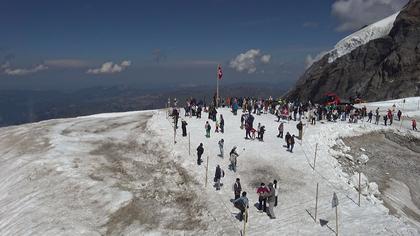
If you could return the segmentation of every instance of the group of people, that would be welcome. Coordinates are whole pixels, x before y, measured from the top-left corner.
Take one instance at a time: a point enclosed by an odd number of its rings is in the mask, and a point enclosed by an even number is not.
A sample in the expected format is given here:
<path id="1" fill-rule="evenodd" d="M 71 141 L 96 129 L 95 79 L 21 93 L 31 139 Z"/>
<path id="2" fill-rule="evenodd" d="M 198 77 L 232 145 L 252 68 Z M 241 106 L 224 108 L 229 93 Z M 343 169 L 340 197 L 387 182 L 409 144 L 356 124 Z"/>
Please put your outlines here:
<path id="1" fill-rule="evenodd" d="M 341 106 L 333 105 L 325 106 L 309 102 L 305 104 L 300 103 L 286 102 L 282 100 L 274 101 L 271 97 L 268 99 L 234 98 L 221 99 L 221 106 L 227 106 L 232 109 L 233 115 L 237 115 L 238 109 L 242 108 L 243 112 L 240 119 L 240 128 L 245 130 L 245 139 L 255 139 L 255 133 L 257 133 L 257 140 L 264 141 L 265 126 L 260 123 L 254 129 L 254 115 L 271 114 L 276 115 L 279 122 L 277 138 L 285 139 L 287 151 L 293 153 L 295 138 L 302 140 L 303 136 L 303 129 L 305 125 L 302 121 L 306 118 L 311 125 L 316 125 L 316 121 L 320 121 L 324 120 L 334 122 L 338 120 L 354 123 L 367 117 L 367 122 L 372 123 L 373 118 L 375 118 L 375 124 L 379 124 L 380 116 L 379 108 L 376 109 L 375 114 L 371 111 L 367 112 L 366 107 L 359 108 L 349 105 Z M 258 196 L 258 209 L 262 212 L 266 212 L 273 220 L 276 217 L 273 209 L 278 203 L 278 184 L 276 179 L 267 186 L 262 182 L 256 192 Z M 201 118 L 201 110 L 208 112 L 209 120 L 214 122 L 215 127 L 213 132 L 219 132 L 224 133 L 224 128 L 225 122 L 222 114 L 217 120 L 217 108 L 214 104 L 207 108 L 204 104 L 196 103 L 195 99 L 190 99 L 187 102 L 185 115 Z M 240 210 L 240 219 L 243 219 L 246 209 L 249 208 L 249 202 L 246 191 L 242 191 L 241 180 L 237 178 L 233 186 L 234 196 L 233 205 Z M 396 112 L 390 108 L 383 117 L 384 121 L 384 125 L 391 125 L 395 117 L 401 121 L 402 113 L 400 109 Z M 229 170 L 236 172 L 237 168 L 237 163 L 239 155 L 235 145 L 229 153 Z M 221 179 L 225 176 L 225 172 L 220 165 L 217 164 L 214 177 L 216 191 L 221 189 Z M 298 121 L 296 128 L 298 136 L 285 131 L 284 122 L 279 119 Z M 201 166 L 204 150 L 204 146 L 201 142 L 197 149 L 197 164 Z M 224 158 L 225 141 L 223 138 L 218 141 L 218 145 L 220 152 L 218 156 Z M 205 124 L 206 137 L 210 138 L 212 126 L 208 120 Z M 179 111 L 174 109 L 172 115 L 174 119 L 175 128 L 177 126 L 179 115 Z M 181 120 L 182 131 L 182 135 L 187 136 L 186 131 L 187 121 Z M 416 126 L 416 122 L 413 118 L 412 123 L 413 130 L 417 130 Z"/>

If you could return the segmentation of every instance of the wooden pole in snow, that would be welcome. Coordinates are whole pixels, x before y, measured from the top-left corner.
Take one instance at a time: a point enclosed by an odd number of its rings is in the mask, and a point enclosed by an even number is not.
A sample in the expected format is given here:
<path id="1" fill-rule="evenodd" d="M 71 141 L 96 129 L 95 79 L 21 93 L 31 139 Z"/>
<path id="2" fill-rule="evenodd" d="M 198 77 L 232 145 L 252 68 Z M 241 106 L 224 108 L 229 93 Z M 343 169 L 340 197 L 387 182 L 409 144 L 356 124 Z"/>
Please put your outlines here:
<path id="1" fill-rule="evenodd" d="M 359 170 L 359 179 L 358 183 L 359 181 L 358 186 L 359 190 L 358 199 L 358 204 L 360 208 L 361 202 L 361 173 Z"/>
<path id="2" fill-rule="evenodd" d="M 176 129 L 175 118 L 174 121 L 174 144 L 176 144 Z"/>
<path id="3" fill-rule="evenodd" d="M 245 210 L 243 218 L 245 219 L 243 219 L 244 221 L 243 232 L 242 236 L 245 236 L 246 234 L 246 226 L 248 219 L 248 210 L 246 206 L 245 205 Z"/>
<path id="4" fill-rule="evenodd" d="M 313 170 L 315 170 L 316 160 L 318 147 L 318 143 L 316 143 L 316 145 L 314 157 L 314 161 Z"/>
<path id="5" fill-rule="evenodd" d="M 189 143 L 189 156 L 191 156 L 191 149 L 190 136 L 190 132 L 188 133 Z"/>
<path id="6" fill-rule="evenodd" d="M 319 183 L 317 183 L 316 192 L 316 202 L 315 207 L 314 220 L 316 223 L 317 219 L 317 214 L 318 200 L 318 196 L 319 190 L 318 192 L 319 188 Z"/>
<path id="7" fill-rule="evenodd" d="M 339 234 L 339 230 L 338 215 L 338 204 L 336 207 L 336 236 L 340 235 Z"/>
<path id="8" fill-rule="evenodd" d="M 205 185 L 206 188 L 207 186 L 208 178 L 208 174 L 209 160 L 209 156 L 207 156 L 206 172 Z"/>

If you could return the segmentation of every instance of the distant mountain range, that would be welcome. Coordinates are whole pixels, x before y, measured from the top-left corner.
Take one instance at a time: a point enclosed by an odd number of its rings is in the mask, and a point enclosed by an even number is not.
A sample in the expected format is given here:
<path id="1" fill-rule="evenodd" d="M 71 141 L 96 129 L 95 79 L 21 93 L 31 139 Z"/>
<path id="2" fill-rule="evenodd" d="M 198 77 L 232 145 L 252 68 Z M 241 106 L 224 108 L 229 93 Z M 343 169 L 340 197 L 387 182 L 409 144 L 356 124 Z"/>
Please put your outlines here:
<path id="1" fill-rule="evenodd" d="M 183 105 L 186 98 L 190 97 L 194 97 L 201 100 L 211 101 L 215 91 L 215 87 L 203 86 L 193 86 L 184 88 L 147 90 L 122 86 L 116 86 L 114 87 L 97 87 L 68 92 L 54 91 L 9 90 L 0 90 L 0 127 L 57 118 L 67 118 L 100 113 L 155 109 L 164 108 L 168 98 L 176 98 L 180 101 L 180 105 Z M 246 83 L 222 86 L 220 89 L 221 96 L 242 96 L 265 97 L 271 96 L 276 97 L 282 96 L 288 87 L 279 84 L 259 83 Z"/>
<path id="2" fill-rule="evenodd" d="M 363 28 L 340 41 L 335 48 L 327 53 L 310 67 L 298 81 L 295 87 L 287 93 L 286 97 L 293 100 L 306 100 L 319 101 L 327 92 L 333 92 L 342 98 L 357 97 L 370 101 L 375 101 L 414 96 L 420 96 L 420 0 L 411 0 L 400 12 L 378 22 Z"/>

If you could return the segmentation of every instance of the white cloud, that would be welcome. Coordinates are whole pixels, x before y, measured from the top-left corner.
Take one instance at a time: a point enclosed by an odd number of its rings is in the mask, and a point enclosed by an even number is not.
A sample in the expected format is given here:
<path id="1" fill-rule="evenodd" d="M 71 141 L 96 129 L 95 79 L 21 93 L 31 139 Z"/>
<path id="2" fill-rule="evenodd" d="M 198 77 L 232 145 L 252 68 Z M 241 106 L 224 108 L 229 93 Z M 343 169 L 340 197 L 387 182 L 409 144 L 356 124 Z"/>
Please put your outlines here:
<path id="1" fill-rule="evenodd" d="M 268 64 L 269 63 L 271 59 L 271 55 L 267 54 L 268 55 L 263 55 L 261 58 L 261 62 L 265 64 Z"/>
<path id="2" fill-rule="evenodd" d="M 267 54 L 263 56 L 260 50 L 261 49 L 251 49 L 246 52 L 240 54 L 230 61 L 229 66 L 237 71 L 241 72 L 246 71 L 250 74 L 256 72 L 257 70 L 257 66 L 262 63 L 263 64 L 267 64 L 269 63 L 271 59 L 271 55 Z"/>
<path id="3" fill-rule="evenodd" d="M 311 54 L 307 55 L 306 59 L 305 60 L 305 69 L 307 69 L 315 62 L 319 60 L 325 55 L 329 52 L 327 51 L 323 51 L 321 52 L 317 55 L 314 58 Z"/>
<path id="4" fill-rule="evenodd" d="M 88 69 L 86 73 L 91 74 L 109 74 L 121 72 L 131 65 L 131 61 L 127 60 L 124 60 L 119 64 L 111 62 L 106 62 L 103 64 L 102 64 L 100 68 Z"/>
<path id="5" fill-rule="evenodd" d="M 340 21 L 339 26 L 335 29 L 338 31 L 353 31 L 382 19 L 400 10 L 409 0 L 338 0 L 333 3 L 332 8 L 332 15 L 336 17 Z"/>
<path id="6" fill-rule="evenodd" d="M 13 69 L 9 66 L 11 65 L 7 63 L 2 65 L 2 69 L 4 69 L 4 73 L 8 74 L 9 75 L 14 75 L 18 76 L 23 75 L 35 73 L 41 71 L 48 69 L 48 67 L 47 66 L 42 64 L 34 66 L 33 68 L 17 68 Z"/>

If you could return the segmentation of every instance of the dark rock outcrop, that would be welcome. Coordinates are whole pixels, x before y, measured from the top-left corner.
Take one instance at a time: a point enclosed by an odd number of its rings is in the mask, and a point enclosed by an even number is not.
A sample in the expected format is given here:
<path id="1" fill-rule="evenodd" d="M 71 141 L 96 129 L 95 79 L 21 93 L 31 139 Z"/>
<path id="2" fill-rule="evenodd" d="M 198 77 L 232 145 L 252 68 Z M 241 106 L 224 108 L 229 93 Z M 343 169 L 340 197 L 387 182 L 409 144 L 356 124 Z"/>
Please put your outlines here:
<path id="1" fill-rule="evenodd" d="M 385 37 L 373 40 L 357 48 L 350 53 L 343 56 L 337 59 L 332 63 L 328 63 L 328 54 L 311 66 L 298 81 L 295 87 L 284 96 L 288 99 L 306 101 L 306 100 L 319 101 L 326 92 L 333 92 L 345 99 L 359 95 L 363 100 L 372 101 L 391 99 L 413 96 L 420 96 L 420 0 L 411 0 L 400 13 L 396 19 L 389 35 Z"/>

